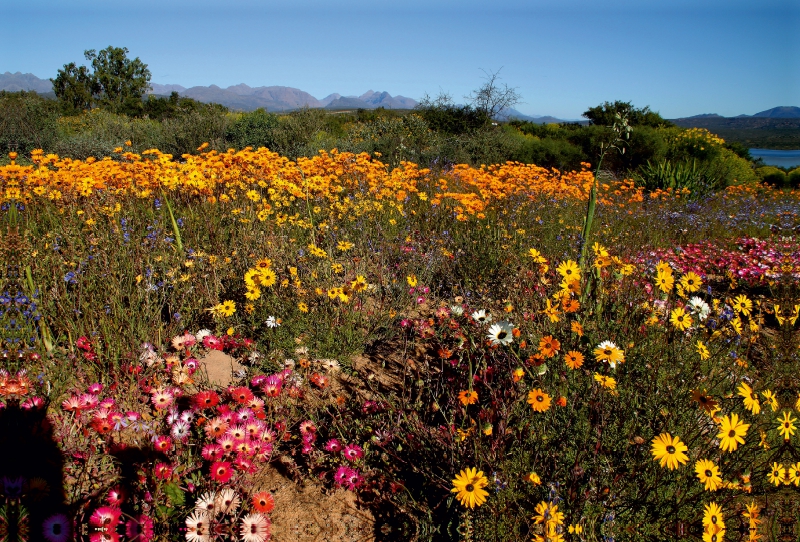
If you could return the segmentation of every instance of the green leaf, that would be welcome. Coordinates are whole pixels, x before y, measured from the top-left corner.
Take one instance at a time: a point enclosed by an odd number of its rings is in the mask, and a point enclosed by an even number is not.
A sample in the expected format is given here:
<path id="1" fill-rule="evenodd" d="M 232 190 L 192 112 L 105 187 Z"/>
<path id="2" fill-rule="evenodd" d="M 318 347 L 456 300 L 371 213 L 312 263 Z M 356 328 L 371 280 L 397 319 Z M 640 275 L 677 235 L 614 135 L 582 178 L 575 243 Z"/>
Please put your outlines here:
<path id="1" fill-rule="evenodd" d="M 173 506 L 181 506 L 185 504 L 185 496 L 184 492 L 177 484 L 173 483 L 169 483 L 164 486 L 164 490 L 169 499 Z"/>

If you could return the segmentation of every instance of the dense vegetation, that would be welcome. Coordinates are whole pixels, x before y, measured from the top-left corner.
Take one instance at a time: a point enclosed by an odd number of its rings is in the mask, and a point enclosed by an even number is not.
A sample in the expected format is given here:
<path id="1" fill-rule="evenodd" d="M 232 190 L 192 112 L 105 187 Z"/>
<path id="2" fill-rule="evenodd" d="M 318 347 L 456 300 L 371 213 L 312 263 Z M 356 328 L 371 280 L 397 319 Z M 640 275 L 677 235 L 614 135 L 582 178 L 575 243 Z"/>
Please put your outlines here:
<path id="1" fill-rule="evenodd" d="M 295 539 L 282 513 L 293 507 L 315 517 L 315 504 L 281 501 L 273 493 L 293 480 L 353 498 L 374 519 L 364 537 L 382 540 L 668 540 L 690 533 L 711 541 L 741 534 L 748 540 L 769 539 L 797 528 L 799 374 L 797 370 L 800 260 L 798 192 L 755 185 L 728 187 L 695 198 L 687 189 L 647 190 L 627 181 L 597 180 L 587 169 L 569 173 L 515 163 L 479 167 L 457 164 L 434 171 L 408 161 L 393 169 L 373 155 L 328 151 L 294 161 L 265 149 L 217 152 L 204 145 L 177 160 L 153 149 L 137 154 L 123 143 L 112 159 L 79 161 L 33 151 L 30 163 L 0 166 L 3 281 L 0 291 L 3 367 L 0 373 L 0 477 L 3 481 L 2 516 L 13 533 L 25 529 L 52 542 L 67 540 L 72 530 L 93 540 L 238 540 Z M 203 362 L 222 351 L 243 365 L 223 383 L 207 379 Z M 596 195 L 595 227 L 584 227 L 592 194 Z M 617 123 L 615 147 L 628 131 Z"/>
<path id="2" fill-rule="evenodd" d="M 745 146 L 724 141 L 703 130 L 678 128 L 647 109 L 638 109 L 624 102 L 608 103 L 586 111 L 593 124 L 541 125 L 521 120 L 498 124 L 478 108 L 443 102 L 424 102 L 414 111 L 366 110 L 340 113 L 308 109 L 282 114 L 264 112 L 234 113 L 219 105 L 200 103 L 174 94 L 169 97 L 151 97 L 121 106 L 125 113 L 98 107 L 76 115 L 66 115 L 56 102 L 25 92 L 0 94 L 0 146 L 28 157 L 34 148 L 77 159 L 110 156 L 128 140 L 134 153 L 154 148 L 177 157 L 190 153 L 205 141 L 216 150 L 266 147 L 292 159 L 314 156 L 321 148 L 358 153 L 377 153 L 392 167 L 409 160 L 440 170 L 461 162 L 474 165 L 514 161 L 567 171 L 580 169 L 583 162 L 596 163 L 603 144 L 611 135 L 609 121 L 621 106 L 634 130 L 624 152 L 609 154 L 603 164 L 604 175 L 616 178 L 632 178 L 649 188 L 692 186 L 696 192 L 760 180 Z"/>
<path id="3" fill-rule="evenodd" d="M 753 168 L 745 150 L 704 130 L 673 127 L 654 112 L 619 101 L 587 110 L 590 126 L 492 122 L 492 113 L 515 96 L 512 89 L 476 93 L 472 106 L 427 100 L 415 111 L 235 113 L 177 97 L 141 99 L 99 82 L 120 52 L 111 49 L 92 67 L 64 67 L 77 84 L 59 104 L 30 93 L 2 94 L 4 145 L 11 148 L 0 167 L 0 535 L 3 540 L 254 542 L 301 537 L 298 514 L 335 524 L 315 500 L 280 499 L 295 483 L 354 505 L 338 529 L 352 539 L 569 542 L 629 540 L 791 540 L 798 527 L 800 375 L 800 191 L 786 187 L 799 177 L 776 168 Z M 75 95 L 92 108 L 75 114 Z M 358 513 L 362 528 L 348 531 Z"/>

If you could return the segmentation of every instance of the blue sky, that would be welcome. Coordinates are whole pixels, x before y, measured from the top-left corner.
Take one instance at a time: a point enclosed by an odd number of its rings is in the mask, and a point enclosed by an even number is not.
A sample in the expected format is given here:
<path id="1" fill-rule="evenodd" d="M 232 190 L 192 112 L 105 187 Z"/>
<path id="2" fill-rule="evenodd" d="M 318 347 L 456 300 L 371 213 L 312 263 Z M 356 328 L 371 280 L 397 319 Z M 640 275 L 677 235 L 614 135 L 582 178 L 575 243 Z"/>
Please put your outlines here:
<path id="1" fill-rule="evenodd" d="M 0 72 L 30 72 L 42 78 L 53 77 L 66 62 L 84 63 L 83 50 L 125 46 L 151 68 L 153 83 L 227 86 L 240 83 L 256 86 L 280 85 L 301 88 L 319 99 L 333 92 L 357 96 L 372 88 L 415 98 L 447 92 L 457 101 L 482 84 L 484 73 L 501 69 L 501 82 L 517 88 L 524 101 L 516 108 L 524 113 L 577 119 L 590 106 L 619 99 L 641 107 L 647 105 L 669 118 L 710 112 L 728 116 L 753 113 L 781 105 L 800 106 L 800 3 L 796 0 L 491 0 L 322 1 L 318 0 L 273 1 L 139 0 L 133 2 L 30 0 L 3 7 L 5 27 L 0 36 Z"/>

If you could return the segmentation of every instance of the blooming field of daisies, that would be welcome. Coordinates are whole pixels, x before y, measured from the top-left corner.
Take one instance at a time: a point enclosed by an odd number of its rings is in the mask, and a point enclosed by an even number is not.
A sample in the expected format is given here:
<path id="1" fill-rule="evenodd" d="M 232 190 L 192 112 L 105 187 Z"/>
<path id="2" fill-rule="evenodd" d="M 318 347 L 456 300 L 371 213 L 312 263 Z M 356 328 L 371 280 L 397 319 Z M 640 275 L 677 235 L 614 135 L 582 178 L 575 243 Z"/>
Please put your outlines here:
<path id="1" fill-rule="evenodd" d="M 685 190 L 647 192 L 630 181 L 596 181 L 588 163 L 582 171 L 562 172 L 514 162 L 477 168 L 458 165 L 434 171 L 406 161 L 392 171 L 375 155 L 328 152 L 294 162 L 265 149 L 219 152 L 203 148 L 178 158 L 151 149 L 139 155 L 121 147 L 109 158 L 80 161 L 34 152 L 29 161 L 0 166 L 2 281 L 0 290 L 3 366 L 0 376 L 0 536 L 4 540 L 166 540 L 259 542 L 296 539 L 279 521 L 269 476 L 320 487 L 320 494 L 347 494 L 374 519 L 369 540 L 796 540 L 800 527 L 800 374 L 798 361 L 800 305 L 800 193 L 747 184 L 700 197 Z M 237 363 L 225 383 L 210 378 L 205 364 L 212 354 Z"/>

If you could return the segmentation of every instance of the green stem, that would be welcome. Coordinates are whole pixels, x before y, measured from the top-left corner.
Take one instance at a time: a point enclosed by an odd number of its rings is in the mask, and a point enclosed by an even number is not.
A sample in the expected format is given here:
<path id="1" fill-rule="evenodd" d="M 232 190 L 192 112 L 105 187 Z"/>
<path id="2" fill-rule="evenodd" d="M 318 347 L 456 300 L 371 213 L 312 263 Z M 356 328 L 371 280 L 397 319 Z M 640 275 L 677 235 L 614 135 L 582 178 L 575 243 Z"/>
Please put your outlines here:
<path id="1" fill-rule="evenodd" d="M 183 256 L 183 245 L 180 231 L 172 209 L 172 207 L 168 198 L 165 191 L 162 190 L 162 196 L 165 203 L 167 207 L 176 241 L 176 245 L 181 256 Z"/>

